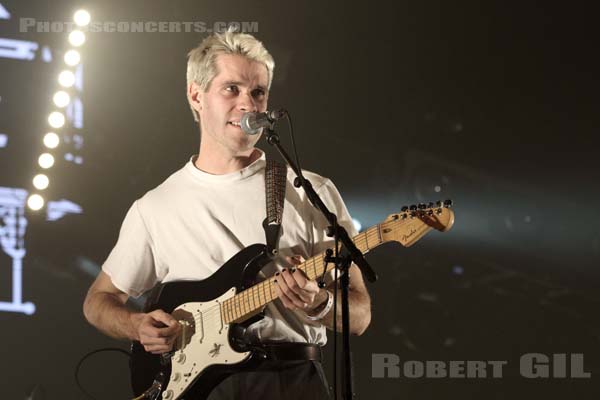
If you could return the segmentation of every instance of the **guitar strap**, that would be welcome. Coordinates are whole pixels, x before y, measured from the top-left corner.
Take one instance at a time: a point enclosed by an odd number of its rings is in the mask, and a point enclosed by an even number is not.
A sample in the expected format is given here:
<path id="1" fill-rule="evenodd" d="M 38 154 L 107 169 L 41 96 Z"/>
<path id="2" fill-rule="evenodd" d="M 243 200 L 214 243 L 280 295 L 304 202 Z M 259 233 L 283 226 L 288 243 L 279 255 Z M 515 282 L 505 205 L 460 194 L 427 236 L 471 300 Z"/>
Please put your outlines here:
<path id="1" fill-rule="evenodd" d="M 287 166 L 278 161 L 267 159 L 265 175 L 266 205 L 267 216 L 263 223 L 263 227 L 265 231 L 266 239 L 266 244 L 269 257 L 273 258 L 278 253 L 278 244 L 281 231 L 281 226 L 283 214 L 287 175 Z"/>

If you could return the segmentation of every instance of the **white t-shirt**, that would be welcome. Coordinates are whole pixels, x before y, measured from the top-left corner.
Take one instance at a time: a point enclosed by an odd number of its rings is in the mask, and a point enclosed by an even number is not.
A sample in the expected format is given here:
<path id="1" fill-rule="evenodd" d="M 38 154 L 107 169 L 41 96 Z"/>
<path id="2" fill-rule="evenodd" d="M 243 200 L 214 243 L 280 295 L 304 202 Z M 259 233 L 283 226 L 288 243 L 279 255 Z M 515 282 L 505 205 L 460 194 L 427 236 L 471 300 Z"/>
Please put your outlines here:
<path id="1" fill-rule="evenodd" d="M 192 159 L 160 185 L 133 203 L 124 220 L 117 243 L 102 267 L 117 288 L 131 296 L 138 297 L 159 283 L 183 280 L 203 280 L 212 274 L 243 248 L 256 243 L 265 243 L 265 234 L 261 224 L 266 217 L 264 177 L 266 159 L 263 152 L 261 158 L 242 170 L 223 175 L 211 175 L 196 168 Z M 260 272 L 269 277 L 286 266 L 283 256 L 301 255 L 307 259 L 333 244 L 325 234 L 327 221 L 309 202 L 302 188 L 294 188 L 293 183 L 294 173 L 288 168 L 286 193 L 281 236 L 279 242 L 279 255 L 275 261 L 266 265 Z M 321 323 L 308 320 L 302 311 L 286 310 L 278 299 L 267 306 L 265 318 L 251 325 L 248 331 L 256 339 L 263 341 L 303 342 L 325 344 L 327 339 L 325 329 Z M 351 237 L 357 234 L 345 205 L 333 183 L 328 179 L 306 171 L 305 176 L 311 183 L 330 211 L 338 215 L 339 223 L 346 228 Z"/>

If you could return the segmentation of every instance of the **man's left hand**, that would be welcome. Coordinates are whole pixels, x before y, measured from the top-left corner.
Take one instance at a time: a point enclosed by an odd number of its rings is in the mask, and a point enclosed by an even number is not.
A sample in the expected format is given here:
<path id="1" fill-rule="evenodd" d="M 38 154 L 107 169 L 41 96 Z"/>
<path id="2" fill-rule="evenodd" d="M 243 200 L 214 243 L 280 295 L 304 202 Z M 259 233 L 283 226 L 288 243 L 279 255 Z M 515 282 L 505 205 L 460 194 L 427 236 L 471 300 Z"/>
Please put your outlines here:
<path id="1" fill-rule="evenodd" d="M 328 299 L 328 295 L 325 289 L 320 288 L 315 280 L 310 280 L 302 270 L 292 267 L 284 270 L 275 274 L 275 286 L 278 297 L 286 308 L 293 310 L 300 309 L 306 312 L 310 312 Z M 302 256 L 286 257 L 286 259 L 291 265 L 298 265 L 305 261 Z"/>

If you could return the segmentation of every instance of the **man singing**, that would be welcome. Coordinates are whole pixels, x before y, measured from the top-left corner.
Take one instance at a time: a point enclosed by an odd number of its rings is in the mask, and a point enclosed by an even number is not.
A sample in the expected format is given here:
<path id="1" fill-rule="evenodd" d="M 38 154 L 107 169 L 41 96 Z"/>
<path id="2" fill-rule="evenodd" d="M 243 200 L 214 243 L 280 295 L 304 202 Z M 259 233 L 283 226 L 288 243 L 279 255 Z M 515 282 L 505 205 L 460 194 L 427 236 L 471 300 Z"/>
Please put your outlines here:
<path id="1" fill-rule="evenodd" d="M 189 53 L 187 69 L 187 98 L 201 135 L 199 152 L 160 185 L 133 203 L 124 220 L 117 243 L 103 265 L 100 274 L 90 288 L 84 303 L 84 314 L 90 323 L 112 337 L 139 341 L 147 352 L 162 354 L 171 350 L 181 330 L 180 325 L 174 317 L 161 310 L 145 313 L 132 310 L 125 304 L 129 296 L 138 297 L 160 283 L 187 280 L 203 280 L 213 274 L 231 257 L 248 245 L 266 242 L 263 224 L 266 214 L 265 176 L 266 160 L 264 152 L 255 147 L 260 135 L 248 135 L 240 128 L 240 119 L 245 112 L 265 112 L 274 70 L 274 60 L 260 41 L 250 35 L 229 31 L 210 36 Z M 275 276 L 278 299 L 266 306 L 264 318 L 250 325 L 246 333 L 249 341 L 263 345 L 287 343 L 291 347 L 309 344 L 323 346 L 326 342 L 326 328 L 333 328 L 333 311 L 331 304 L 334 282 L 323 288 L 293 266 L 333 245 L 324 232 L 328 222 L 309 202 L 303 190 L 293 186 L 294 173 L 288 170 L 278 256 L 261 270 L 262 278 Z M 320 363 L 313 358 L 303 359 L 301 352 L 292 351 L 293 356 L 268 361 L 270 367 L 232 375 L 213 390 L 209 399 L 329 399 L 329 389 Z M 353 334 L 362 334 L 371 322 L 370 299 L 359 270 L 354 264 L 350 269 L 350 329 Z M 351 236 L 356 234 L 347 210 L 334 184 L 328 179 L 306 171 L 305 176 Z M 338 327 L 341 331 L 341 310 L 338 310 Z"/>

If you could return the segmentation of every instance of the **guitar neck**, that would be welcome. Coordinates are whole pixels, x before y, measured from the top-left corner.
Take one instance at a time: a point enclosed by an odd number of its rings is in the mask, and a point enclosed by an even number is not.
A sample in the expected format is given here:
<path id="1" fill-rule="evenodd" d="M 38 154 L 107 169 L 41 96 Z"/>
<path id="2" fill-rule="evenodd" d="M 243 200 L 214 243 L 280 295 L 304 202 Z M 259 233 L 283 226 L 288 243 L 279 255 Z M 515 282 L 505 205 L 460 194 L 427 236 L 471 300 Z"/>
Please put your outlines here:
<path id="1" fill-rule="evenodd" d="M 263 307 L 277 298 L 274 280 L 276 279 L 272 277 L 239 293 L 233 297 L 223 302 L 222 309 L 223 319 L 227 323 L 242 321 Z M 325 252 L 322 253 L 307 260 L 295 268 L 302 270 L 311 280 L 316 280 L 336 267 L 333 263 L 324 263 Z M 353 242 L 361 252 L 365 253 L 374 248 L 384 243 L 381 233 L 381 224 L 378 224 L 357 235 L 353 238 Z"/>
<path id="2" fill-rule="evenodd" d="M 431 202 L 429 206 L 423 204 L 419 206 L 403 207 L 402 212 L 397 214 L 392 214 L 383 222 L 373 226 L 353 238 L 353 242 L 361 252 L 366 253 L 372 249 L 386 242 L 395 241 L 406 247 L 411 246 L 428 232 L 433 229 L 443 232 L 449 231 L 454 222 L 454 214 L 449 208 L 453 202 L 448 200 L 443 203 L 439 201 L 435 207 Z M 256 285 L 239 293 L 223 302 L 221 307 L 222 317 L 225 323 L 238 322 L 243 321 L 269 303 L 277 298 L 275 287 L 274 278 L 272 277 Z M 302 270 L 311 280 L 316 280 L 336 267 L 331 263 L 324 264 L 325 252 L 307 260 L 295 268 Z"/>

